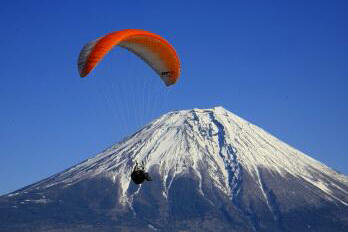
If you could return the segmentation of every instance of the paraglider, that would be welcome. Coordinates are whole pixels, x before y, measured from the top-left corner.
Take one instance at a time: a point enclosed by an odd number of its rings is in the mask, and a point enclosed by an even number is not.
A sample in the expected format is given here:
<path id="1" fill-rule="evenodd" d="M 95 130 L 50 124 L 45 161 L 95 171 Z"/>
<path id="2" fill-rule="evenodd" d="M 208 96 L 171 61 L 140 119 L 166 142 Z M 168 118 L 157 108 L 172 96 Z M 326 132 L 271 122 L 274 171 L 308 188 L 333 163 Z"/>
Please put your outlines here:
<path id="1" fill-rule="evenodd" d="M 113 48 L 117 46 L 124 48 L 133 53 L 140 58 L 152 68 L 159 76 L 166 86 L 170 86 L 174 84 L 178 81 L 180 74 L 180 61 L 175 49 L 169 42 L 162 37 L 153 33 L 147 31 L 136 29 L 127 29 L 113 32 L 87 43 L 80 52 L 78 60 L 78 70 L 81 78 L 86 77 Z M 136 184 L 142 184 L 145 180 L 150 181 L 152 180 L 148 173 L 144 169 L 144 164 L 140 165 L 137 162 L 131 174 L 132 181 Z M 143 97 L 144 101 L 148 98 L 147 97 Z"/>
<path id="2" fill-rule="evenodd" d="M 171 44 L 162 37 L 153 33 L 137 29 L 127 29 L 124 30 L 113 32 L 88 43 L 84 46 L 80 53 L 78 61 L 78 67 L 80 76 L 83 77 L 87 76 L 113 47 L 119 46 L 128 50 L 136 55 L 147 63 L 160 77 L 167 87 L 168 86 L 175 84 L 179 78 L 180 74 L 180 60 L 175 50 Z"/>
<path id="3" fill-rule="evenodd" d="M 152 181 L 152 179 L 148 173 L 146 172 L 145 171 L 144 165 L 142 162 L 142 165 L 138 165 L 137 161 L 136 164 L 131 174 L 131 178 L 134 183 L 136 184 L 140 184 L 144 182 L 145 180 L 150 181 Z"/>

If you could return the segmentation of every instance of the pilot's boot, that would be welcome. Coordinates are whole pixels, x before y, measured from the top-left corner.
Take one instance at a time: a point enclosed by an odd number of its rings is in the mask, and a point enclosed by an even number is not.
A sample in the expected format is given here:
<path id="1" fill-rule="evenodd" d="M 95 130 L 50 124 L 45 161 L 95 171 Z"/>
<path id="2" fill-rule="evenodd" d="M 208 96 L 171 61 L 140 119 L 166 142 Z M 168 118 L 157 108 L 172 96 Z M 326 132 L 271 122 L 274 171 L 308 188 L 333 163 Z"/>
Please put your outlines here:
<path id="1" fill-rule="evenodd" d="M 145 175 L 145 179 L 148 181 L 152 181 L 152 179 L 149 175 L 148 173 L 143 174 Z"/>

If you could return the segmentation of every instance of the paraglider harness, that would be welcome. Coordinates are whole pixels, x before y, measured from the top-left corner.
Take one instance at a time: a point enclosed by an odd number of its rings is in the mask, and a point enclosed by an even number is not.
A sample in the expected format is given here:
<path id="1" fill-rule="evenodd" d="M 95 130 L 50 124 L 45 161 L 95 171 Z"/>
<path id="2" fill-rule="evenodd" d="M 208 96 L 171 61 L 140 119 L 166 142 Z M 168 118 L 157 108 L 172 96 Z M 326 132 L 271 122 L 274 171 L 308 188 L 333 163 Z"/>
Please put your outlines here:
<path id="1" fill-rule="evenodd" d="M 143 161 L 141 165 L 138 165 L 138 163 L 136 160 L 136 164 L 131 174 L 131 178 L 134 183 L 136 184 L 140 184 L 145 181 L 143 180 L 152 181 L 151 177 L 149 175 L 144 169 L 144 165 Z"/>

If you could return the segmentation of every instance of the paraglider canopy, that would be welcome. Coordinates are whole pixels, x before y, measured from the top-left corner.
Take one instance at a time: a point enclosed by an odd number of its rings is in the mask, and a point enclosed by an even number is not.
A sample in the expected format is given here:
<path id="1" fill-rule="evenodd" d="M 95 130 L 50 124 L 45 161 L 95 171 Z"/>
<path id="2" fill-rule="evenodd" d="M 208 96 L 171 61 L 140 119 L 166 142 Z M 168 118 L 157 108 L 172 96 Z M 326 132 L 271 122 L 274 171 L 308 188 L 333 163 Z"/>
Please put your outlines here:
<path id="1" fill-rule="evenodd" d="M 80 53 L 78 61 L 78 67 L 81 78 L 87 76 L 114 46 L 119 46 L 132 52 L 143 60 L 158 74 L 164 83 L 168 86 L 175 84 L 179 78 L 180 74 L 180 63 L 178 55 L 172 45 L 162 37 L 153 33 L 137 29 L 127 29 L 124 30 L 113 32 L 88 43 L 84 46 Z"/>

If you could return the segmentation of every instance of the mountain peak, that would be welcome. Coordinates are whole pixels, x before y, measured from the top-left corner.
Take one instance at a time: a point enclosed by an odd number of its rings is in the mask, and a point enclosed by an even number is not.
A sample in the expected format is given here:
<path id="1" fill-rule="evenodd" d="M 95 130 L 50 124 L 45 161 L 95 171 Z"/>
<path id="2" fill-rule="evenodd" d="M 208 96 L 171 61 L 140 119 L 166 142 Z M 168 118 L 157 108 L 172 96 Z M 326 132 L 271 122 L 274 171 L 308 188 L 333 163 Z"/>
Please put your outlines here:
<path id="1" fill-rule="evenodd" d="M 347 193 L 340 191 L 339 186 L 333 186 L 331 181 L 327 177 L 347 183 L 347 178 L 339 174 L 274 137 L 260 128 L 239 117 L 220 106 L 210 109 L 201 109 L 183 110 L 170 112 L 153 121 L 124 141 L 115 145 L 94 157 L 48 179 L 33 186 L 39 188 L 45 188 L 60 184 L 70 185 L 87 178 L 103 175 L 121 183 L 124 203 L 129 203 L 129 197 L 127 191 L 131 183 L 130 174 L 135 161 L 145 163 L 146 169 L 157 169 L 164 184 L 163 195 L 166 196 L 174 179 L 179 176 L 193 171 L 197 177 L 202 179 L 202 171 L 212 179 L 214 185 L 231 198 L 235 197 L 238 192 L 238 185 L 242 178 L 242 172 L 246 173 L 256 179 L 260 188 L 262 188 L 260 170 L 265 169 L 274 174 L 302 178 L 322 191 L 331 199 L 348 206 L 348 199 L 340 199 L 341 195 Z M 332 188 L 340 192 L 338 195 L 333 194 Z"/>
<path id="2" fill-rule="evenodd" d="M 316 212 L 318 207 L 323 209 L 327 215 L 321 219 L 336 218 L 337 208 L 347 212 L 348 200 L 348 178 L 336 172 L 276 138 L 265 131 L 234 114 L 220 106 L 210 109 L 195 109 L 170 112 L 156 119 L 131 136 L 107 149 L 96 156 L 51 177 L 6 196 L 7 201 L 14 202 L 14 207 L 29 205 L 30 209 L 44 203 L 54 202 L 60 207 L 62 197 L 68 202 L 66 207 L 76 203 L 64 196 L 76 191 L 73 196 L 92 191 L 108 199 L 107 191 L 112 191 L 116 211 L 123 215 L 128 215 L 130 209 L 135 218 L 146 213 L 161 211 L 158 215 L 169 215 L 187 220 L 181 213 L 185 212 L 189 215 L 199 215 L 203 212 L 221 215 L 213 220 L 231 220 L 239 220 L 244 231 L 258 231 L 262 228 L 272 228 L 278 231 L 284 231 L 284 228 L 292 228 L 293 223 L 284 223 L 282 218 L 295 218 L 291 212 L 300 212 L 305 207 Z M 145 167 L 153 178 L 152 182 L 136 186 L 131 180 L 131 173 L 136 162 L 144 162 Z M 327 222 L 328 228 L 335 227 L 338 232 L 345 224 L 338 224 L 334 220 Z M 160 216 L 155 220 L 148 218 L 159 229 L 161 224 L 156 220 L 169 220 Z M 93 187 L 104 182 L 108 186 L 105 190 Z M 289 231 L 304 231 L 309 228 L 300 226 Z M 296 220 L 302 224 L 305 217 L 299 216 Z M 80 197 L 75 206 L 80 207 Z M 181 199 L 191 199 L 183 203 Z M 139 209 L 139 205 L 148 210 Z M 89 190 L 85 190 L 86 182 Z M 232 226 L 227 223 L 225 228 Z"/>

